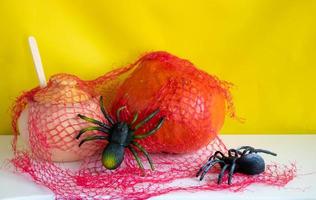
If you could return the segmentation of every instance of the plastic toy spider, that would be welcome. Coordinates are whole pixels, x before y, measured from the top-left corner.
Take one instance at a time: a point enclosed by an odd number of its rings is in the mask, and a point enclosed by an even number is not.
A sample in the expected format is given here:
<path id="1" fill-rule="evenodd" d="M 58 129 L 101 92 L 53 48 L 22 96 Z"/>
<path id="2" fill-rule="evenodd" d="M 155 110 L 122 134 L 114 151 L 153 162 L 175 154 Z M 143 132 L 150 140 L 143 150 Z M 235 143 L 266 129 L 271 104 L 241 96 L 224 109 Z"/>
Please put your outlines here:
<path id="1" fill-rule="evenodd" d="M 157 124 L 153 129 L 146 133 L 141 135 L 134 135 L 135 131 L 145 124 L 157 115 L 159 111 L 159 108 L 153 112 L 140 122 L 134 126 L 134 124 L 138 118 L 138 113 L 135 114 L 131 124 L 120 120 L 120 112 L 127 107 L 124 106 L 118 109 L 116 113 L 116 121 L 114 121 L 110 115 L 106 112 L 103 103 L 103 98 L 101 95 L 100 100 L 100 107 L 103 114 L 106 119 L 110 125 L 108 125 L 100 121 L 78 114 L 79 117 L 84 120 L 93 123 L 99 126 L 94 126 L 85 128 L 80 131 L 76 138 L 79 139 L 84 132 L 96 130 L 106 134 L 104 135 L 99 135 L 89 136 L 82 140 L 79 145 L 80 146 L 88 141 L 97 140 L 107 140 L 108 144 L 103 151 L 102 156 L 102 163 L 105 168 L 112 170 L 118 168 L 121 164 L 124 158 L 125 148 L 128 148 L 132 153 L 142 171 L 144 171 L 144 167 L 134 147 L 140 150 L 146 157 L 149 162 L 151 169 L 154 170 L 154 168 L 151 157 L 145 149 L 137 142 L 135 140 L 143 139 L 155 133 L 162 125 L 164 121 L 164 117 L 160 118 Z"/>
<path id="2" fill-rule="evenodd" d="M 265 168 L 265 163 L 262 157 L 256 153 L 264 153 L 276 156 L 278 155 L 267 150 L 260 149 L 256 149 L 250 146 L 243 146 L 237 149 L 232 149 L 228 150 L 228 156 L 225 156 L 221 151 L 216 151 L 209 159 L 206 164 L 202 166 L 196 175 L 196 178 L 200 176 L 199 180 L 201 181 L 209 170 L 216 164 L 219 163 L 221 168 L 218 178 L 217 183 L 220 184 L 222 183 L 222 179 L 226 170 L 229 170 L 228 177 L 228 184 L 231 185 L 232 181 L 233 174 L 237 172 L 249 175 L 255 175 L 264 172 Z"/>

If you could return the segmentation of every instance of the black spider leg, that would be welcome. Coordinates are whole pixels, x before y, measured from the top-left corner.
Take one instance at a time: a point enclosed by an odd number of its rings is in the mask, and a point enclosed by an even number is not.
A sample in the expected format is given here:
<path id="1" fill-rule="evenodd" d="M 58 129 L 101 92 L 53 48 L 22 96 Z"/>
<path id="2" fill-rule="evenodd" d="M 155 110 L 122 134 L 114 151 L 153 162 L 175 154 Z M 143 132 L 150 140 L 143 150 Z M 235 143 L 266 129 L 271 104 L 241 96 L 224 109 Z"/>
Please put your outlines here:
<path id="1" fill-rule="evenodd" d="M 248 146 L 240 146 L 242 147 L 238 147 L 237 150 L 247 149 L 252 148 L 254 147 Z"/>
<path id="2" fill-rule="evenodd" d="M 232 173 L 230 170 L 230 173 L 228 174 L 233 173 L 235 169 L 235 162 L 240 154 L 241 154 L 241 152 L 235 149 L 229 149 L 228 151 L 228 155 L 231 159 L 232 156 L 234 159 L 232 164 L 231 166 Z M 222 168 L 220 174 L 219 172 L 218 181 L 217 183 L 220 184 L 222 183 L 222 179 L 224 175 L 225 172 L 229 166 L 229 164 L 225 164 Z M 231 179 L 232 175 L 229 175 L 230 183 L 231 181 Z"/>
<path id="3" fill-rule="evenodd" d="M 225 158 L 225 156 L 222 152 L 218 151 L 216 151 L 208 160 L 199 170 L 196 175 L 197 178 L 199 176 L 201 172 L 205 170 L 205 168 L 207 168 L 212 161 L 213 159 L 217 158 L 219 160 L 223 160 L 221 159 Z M 218 155 L 218 154 L 221 156 L 220 158 Z"/>
<path id="4" fill-rule="evenodd" d="M 251 152 L 251 149 L 255 149 L 253 147 L 249 146 L 244 146 L 237 148 L 237 150 L 240 154 L 242 156 L 246 155 L 246 154 Z M 242 150 L 244 151 L 241 151 Z"/>
<path id="5" fill-rule="evenodd" d="M 220 174 L 219 174 L 217 183 L 220 184 L 222 183 L 222 179 L 226 170 L 227 169 L 229 165 L 227 164 L 225 164 L 222 168 Z"/>
<path id="6" fill-rule="evenodd" d="M 228 184 L 231 185 L 233 174 L 235 170 L 237 157 L 232 161 L 232 165 L 231 165 L 228 177 Z"/>
<path id="7" fill-rule="evenodd" d="M 239 150 L 244 149 L 243 153 L 242 153 L 243 155 L 247 153 L 249 150 L 249 153 L 253 153 L 251 152 L 258 153 L 264 153 L 269 154 L 275 156 L 277 156 L 277 154 L 273 152 L 267 150 L 261 149 L 256 149 L 250 146 L 243 146 L 237 149 Z"/>
<path id="8" fill-rule="evenodd" d="M 199 179 L 200 181 L 203 180 L 203 179 L 206 174 L 214 165 L 218 163 L 222 163 L 225 164 L 225 162 L 221 160 L 214 160 L 209 163 L 208 164 L 208 165 L 204 170 L 201 175 Z"/>
<path id="9" fill-rule="evenodd" d="M 100 100 L 99 101 L 101 112 L 102 112 L 104 116 L 108 121 L 111 125 L 114 125 L 114 121 L 111 117 L 106 111 L 104 107 L 103 98 L 104 97 L 100 96 Z"/>
<path id="10" fill-rule="evenodd" d="M 229 149 L 228 152 L 229 157 L 238 157 L 238 156 L 240 153 L 241 152 L 235 149 Z"/>

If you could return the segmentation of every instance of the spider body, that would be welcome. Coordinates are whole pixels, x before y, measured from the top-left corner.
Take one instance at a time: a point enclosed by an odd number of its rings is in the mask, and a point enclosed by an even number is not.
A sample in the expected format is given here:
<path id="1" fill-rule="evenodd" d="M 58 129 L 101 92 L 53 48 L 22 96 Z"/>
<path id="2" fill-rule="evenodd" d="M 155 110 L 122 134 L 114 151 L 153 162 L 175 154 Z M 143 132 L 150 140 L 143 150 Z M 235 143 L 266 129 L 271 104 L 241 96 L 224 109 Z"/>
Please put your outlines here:
<path id="1" fill-rule="evenodd" d="M 79 139 L 84 132 L 90 131 L 97 130 L 105 134 L 102 135 L 89 136 L 82 140 L 79 145 L 80 146 L 88 141 L 95 140 L 105 140 L 109 141 L 102 153 L 102 163 L 105 168 L 112 170 L 118 168 L 121 164 L 124 159 L 125 152 L 125 148 L 127 148 L 131 151 L 139 166 L 143 171 L 144 168 L 142 163 L 135 148 L 141 151 L 145 155 L 148 160 L 152 170 L 155 170 L 151 158 L 147 152 L 136 140 L 145 138 L 155 133 L 162 125 L 164 121 L 164 117 L 160 118 L 157 124 L 153 129 L 146 133 L 141 135 L 134 135 L 135 131 L 157 115 L 159 111 L 159 109 L 156 110 L 140 122 L 138 124 L 134 125 L 138 118 L 138 114 L 135 114 L 133 120 L 130 125 L 126 122 L 120 120 L 120 112 L 127 107 L 122 107 L 117 110 L 115 122 L 112 117 L 105 111 L 103 103 L 103 99 L 101 95 L 100 100 L 100 104 L 101 110 L 104 116 L 110 125 L 106 124 L 102 122 L 79 114 L 79 117 L 84 120 L 93 123 L 99 126 L 94 126 L 85 128 L 80 131 L 76 138 Z"/>
<path id="2" fill-rule="evenodd" d="M 236 160 L 236 167 L 235 172 L 237 172 L 249 175 L 254 175 L 262 173 L 265 171 L 265 162 L 263 158 L 259 155 L 255 153 L 250 153 L 252 154 L 247 154 L 241 157 Z"/>
<path id="3" fill-rule="evenodd" d="M 276 156 L 276 154 L 267 150 L 260 149 L 256 149 L 252 147 L 248 146 L 244 146 L 237 149 L 232 149 L 228 150 L 228 156 L 225 156 L 221 151 L 216 151 L 209 159 L 206 164 L 201 167 L 196 176 L 199 177 L 200 175 L 200 180 L 202 180 L 206 174 L 211 168 L 217 164 L 219 164 L 221 169 L 217 180 L 218 184 L 221 184 L 224 174 L 227 169 L 228 173 L 228 184 L 231 184 L 233 175 L 235 173 L 241 173 L 249 175 L 254 175 L 259 174 L 265 171 L 265 164 L 264 160 L 258 153 L 264 153 Z"/>
<path id="4" fill-rule="evenodd" d="M 116 169 L 122 162 L 124 158 L 125 152 L 125 148 L 129 146 L 131 143 L 133 139 L 133 131 L 129 128 L 127 123 L 125 122 L 118 122 L 113 125 L 113 126 L 109 131 L 109 137 L 108 142 L 109 142 L 105 149 L 103 150 L 102 157 L 102 164 L 108 169 Z"/>
<path id="5" fill-rule="evenodd" d="M 126 122 L 119 122 L 115 124 L 112 127 L 109 132 L 111 132 L 109 139 L 109 143 L 111 144 L 112 143 L 117 144 L 120 146 L 126 147 L 131 143 L 133 134 L 133 131 L 131 130 Z"/>

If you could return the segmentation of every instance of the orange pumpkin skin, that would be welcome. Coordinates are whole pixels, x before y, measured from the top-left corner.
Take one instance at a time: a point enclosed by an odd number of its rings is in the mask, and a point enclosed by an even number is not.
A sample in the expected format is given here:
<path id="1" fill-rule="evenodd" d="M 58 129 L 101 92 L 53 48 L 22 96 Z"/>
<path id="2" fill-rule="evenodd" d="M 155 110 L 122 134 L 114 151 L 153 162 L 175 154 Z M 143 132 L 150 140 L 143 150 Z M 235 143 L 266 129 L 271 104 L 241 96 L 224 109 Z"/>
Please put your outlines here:
<path id="1" fill-rule="evenodd" d="M 142 134 L 151 129 L 160 116 L 165 116 L 166 119 L 162 127 L 153 135 L 143 140 L 138 140 L 148 151 L 153 152 L 184 153 L 195 151 L 204 146 L 214 139 L 224 123 L 228 91 L 218 79 L 203 72 L 195 68 L 193 64 L 186 60 L 181 59 L 165 52 L 156 52 L 145 55 L 136 64 L 136 68 L 122 84 L 119 88 L 113 102 L 112 113 L 123 104 L 127 106 L 128 110 L 132 113 L 141 113 L 138 122 L 156 108 L 160 109 L 159 115 L 153 119 L 151 124 L 138 131 L 137 134 Z"/>

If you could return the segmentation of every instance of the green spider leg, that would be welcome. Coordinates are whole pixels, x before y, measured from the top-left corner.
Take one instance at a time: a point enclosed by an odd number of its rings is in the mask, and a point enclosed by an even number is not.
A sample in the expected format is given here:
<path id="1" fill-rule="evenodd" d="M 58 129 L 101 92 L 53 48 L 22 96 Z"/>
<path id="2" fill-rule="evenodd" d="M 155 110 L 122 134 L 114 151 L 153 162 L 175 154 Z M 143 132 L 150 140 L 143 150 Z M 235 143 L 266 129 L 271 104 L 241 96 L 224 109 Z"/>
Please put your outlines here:
<path id="1" fill-rule="evenodd" d="M 138 148 L 146 157 L 149 162 L 151 169 L 154 170 L 154 166 L 151 158 L 147 151 L 138 143 L 134 141 L 132 141 L 132 144 Z"/>
<path id="2" fill-rule="evenodd" d="M 138 117 L 138 113 L 135 113 L 135 114 L 131 123 L 131 126 L 137 121 Z"/>
<path id="3" fill-rule="evenodd" d="M 111 127 L 104 123 L 100 121 L 90 118 L 80 114 L 77 115 L 77 116 L 84 120 L 88 122 L 90 122 L 94 124 L 98 125 L 104 128 L 109 130 L 110 128 L 111 130 Z"/>
<path id="4" fill-rule="evenodd" d="M 83 144 L 88 141 L 99 140 L 107 140 L 110 138 L 107 136 L 89 136 L 84 139 L 79 143 L 79 147 Z"/>
<path id="5" fill-rule="evenodd" d="M 78 136 L 77 134 L 76 139 L 79 139 L 83 133 L 87 132 L 88 131 L 92 131 L 97 130 L 107 134 L 109 134 L 108 132 L 109 130 L 102 127 L 94 126 L 92 127 L 88 127 L 80 130 Z"/>
<path id="6" fill-rule="evenodd" d="M 116 112 L 117 121 L 119 122 L 120 120 L 120 112 L 124 109 L 126 109 L 126 106 L 121 106 L 123 107 L 118 108 Z"/>
<path id="7" fill-rule="evenodd" d="M 157 125 L 150 131 L 144 134 L 140 135 L 134 135 L 134 138 L 137 139 L 142 139 L 147 137 L 155 133 L 162 125 L 165 119 L 164 116 L 162 119 L 161 117 Z"/>
<path id="8" fill-rule="evenodd" d="M 104 107 L 103 98 L 103 96 L 100 96 L 100 98 L 99 102 L 101 110 L 104 116 L 108 121 L 110 124 L 114 125 L 114 121 L 111 117 L 106 111 Z"/>
<path id="9" fill-rule="evenodd" d="M 128 148 L 132 153 L 137 162 L 139 166 L 143 172 L 145 171 L 144 167 L 139 157 L 137 152 L 130 146 L 128 146 Z"/>
<path id="10" fill-rule="evenodd" d="M 160 110 L 158 109 L 157 108 L 154 112 L 147 116 L 144 120 L 140 122 L 135 126 L 134 131 L 135 131 L 146 123 L 158 114 Z"/>

